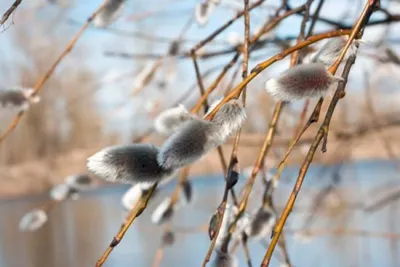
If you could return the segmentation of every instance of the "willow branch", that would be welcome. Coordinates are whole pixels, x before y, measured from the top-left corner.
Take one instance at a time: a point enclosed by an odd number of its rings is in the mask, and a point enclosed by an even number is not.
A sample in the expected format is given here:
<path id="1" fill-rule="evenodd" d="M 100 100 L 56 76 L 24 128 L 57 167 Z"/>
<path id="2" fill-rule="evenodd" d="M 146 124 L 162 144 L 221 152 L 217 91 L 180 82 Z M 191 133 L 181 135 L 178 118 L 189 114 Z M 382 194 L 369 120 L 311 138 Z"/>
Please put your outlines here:
<path id="1" fill-rule="evenodd" d="M 324 120 L 315 138 L 303 163 L 298 176 L 296 183 L 280 218 L 274 230 L 273 237 L 261 265 L 262 267 L 269 266 L 270 261 L 272 254 L 282 232 L 287 219 L 294 205 L 297 196 L 301 188 L 302 183 L 310 165 L 313 159 L 315 152 L 326 133 L 328 129 L 331 118 L 335 109 L 336 105 L 340 98 L 344 96 L 344 90 L 350 70 L 351 66 L 353 65 L 355 60 L 355 56 L 351 56 L 348 61 L 345 67 L 343 74 L 344 82 L 340 82 L 333 98 L 331 102 Z"/>
<path id="2" fill-rule="evenodd" d="M 70 52 L 72 50 L 79 39 L 88 27 L 97 14 L 102 11 L 105 5 L 104 1 L 92 14 L 87 20 L 85 24 L 81 28 L 75 36 L 67 45 L 65 49 L 51 66 L 47 72 L 40 78 L 34 87 L 34 93 L 31 95 L 33 96 L 37 95 L 45 83 L 51 76 L 54 72 L 56 68 L 61 62 Z M 6 130 L 4 131 L 0 137 L 0 143 L 16 128 L 21 119 L 25 112 L 21 110 L 13 120 Z"/>
<path id="3" fill-rule="evenodd" d="M 193 53 L 193 51 L 196 51 L 203 47 L 206 44 L 211 41 L 222 32 L 227 28 L 234 22 L 245 14 L 246 12 L 247 11 L 243 10 L 239 12 L 238 11 L 237 15 L 225 23 L 220 27 L 203 40 L 197 44 L 191 49 L 191 53 Z M 250 5 L 248 9 L 249 11 L 258 6 L 262 4 L 265 0 L 260 0 Z"/>
<path id="4" fill-rule="evenodd" d="M 110 255 L 112 251 L 120 242 L 129 228 L 133 222 L 145 209 L 158 184 L 156 183 L 145 193 L 147 194 L 142 195 L 140 199 L 135 203 L 135 205 L 130 212 L 127 217 L 125 222 L 121 225 L 121 228 L 115 237 L 114 237 L 109 246 L 104 252 L 96 264 L 96 267 L 101 267 L 107 259 L 109 255 Z"/>
<path id="5" fill-rule="evenodd" d="M 325 118 L 312 144 L 300 170 L 295 186 L 288 200 L 285 208 L 275 228 L 273 238 L 265 255 L 261 267 L 268 266 L 273 252 L 288 217 L 294 205 L 297 196 L 301 188 L 304 178 L 313 159 L 313 157 L 318 146 L 322 139 L 325 138 L 323 149 L 326 145 L 327 136 L 329 129 L 329 124 L 337 103 L 345 94 L 345 88 L 350 70 L 355 61 L 355 55 L 352 55 L 346 64 L 343 74 L 344 82 L 340 82 L 326 114 Z M 343 59 L 351 43 L 357 35 L 362 36 L 362 29 L 369 19 L 373 11 L 373 9 L 377 1 L 375 0 L 369 0 L 366 4 L 364 9 L 352 31 L 348 40 L 339 57 L 329 69 L 332 74 L 335 74 L 339 65 Z"/>

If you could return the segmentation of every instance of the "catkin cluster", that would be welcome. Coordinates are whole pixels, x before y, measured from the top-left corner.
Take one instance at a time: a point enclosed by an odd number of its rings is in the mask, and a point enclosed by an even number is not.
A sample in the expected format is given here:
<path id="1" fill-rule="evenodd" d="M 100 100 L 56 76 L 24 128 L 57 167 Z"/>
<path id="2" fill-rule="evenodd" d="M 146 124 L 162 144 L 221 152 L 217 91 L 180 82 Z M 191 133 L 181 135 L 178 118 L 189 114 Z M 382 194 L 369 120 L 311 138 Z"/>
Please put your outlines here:
<path id="1" fill-rule="evenodd" d="M 108 181 L 134 184 L 152 184 L 172 178 L 178 169 L 186 165 L 194 163 L 205 155 L 212 149 L 224 143 L 230 135 L 241 127 L 246 118 L 246 112 L 239 100 L 232 100 L 222 106 L 211 121 L 208 121 L 196 116 L 192 115 L 182 106 L 167 110 L 160 114 L 155 121 L 155 127 L 159 132 L 170 135 L 160 148 L 151 144 L 133 144 L 108 147 L 100 151 L 88 158 L 87 168 L 100 177 Z"/>

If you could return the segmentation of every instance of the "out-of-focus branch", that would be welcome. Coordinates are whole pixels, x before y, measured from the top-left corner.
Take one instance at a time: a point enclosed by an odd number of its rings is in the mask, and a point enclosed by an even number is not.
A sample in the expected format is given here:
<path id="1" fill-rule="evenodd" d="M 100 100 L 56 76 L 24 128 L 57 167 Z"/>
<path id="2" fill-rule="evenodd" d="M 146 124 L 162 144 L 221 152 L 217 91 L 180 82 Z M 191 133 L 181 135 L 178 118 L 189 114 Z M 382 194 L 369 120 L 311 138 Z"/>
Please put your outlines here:
<path id="1" fill-rule="evenodd" d="M 3 15 L 0 21 L 0 25 L 4 25 L 5 21 L 6 22 L 13 12 L 15 12 L 19 5 L 21 4 L 22 0 L 15 0 L 15 1 L 11 6 Z"/>
<path id="2" fill-rule="evenodd" d="M 103 2 L 92 14 L 87 20 L 86 22 L 71 41 L 69 42 L 64 50 L 51 66 L 47 72 L 41 77 L 34 87 L 34 91 L 33 96 L 38 94 L 41 89 L 45 83 L 51 76 L 57 67 L 61 62 L 69 53 L 72 50 L 79 39 L 88 27 L 97 14 L 102 11 L 105 6 L 105 2 Z M 21 111 L 13 120 L 6 130 L 2 134 L 0 137 L 0 143 L 15 129 L 25 112 Z"/>
<path id="3" fill-rule="evenodd" d="M 383 136 L 382 131 L 380 125 L 376 122 L 379 122 L 379 118 L 375 111 L 373 104 L 371 92 L 371 88 L 369 80 L 369 75 L 370 74 L 366 73 L 364 74 L 366 87 L 365 90 L 366 104 L 367 112 L 368 112 L 372 122 L 377 126 L 374 132 L 382 144 L 390 160 L 396 160 L 397 158 L 392 146 L 385 136 Z"/>

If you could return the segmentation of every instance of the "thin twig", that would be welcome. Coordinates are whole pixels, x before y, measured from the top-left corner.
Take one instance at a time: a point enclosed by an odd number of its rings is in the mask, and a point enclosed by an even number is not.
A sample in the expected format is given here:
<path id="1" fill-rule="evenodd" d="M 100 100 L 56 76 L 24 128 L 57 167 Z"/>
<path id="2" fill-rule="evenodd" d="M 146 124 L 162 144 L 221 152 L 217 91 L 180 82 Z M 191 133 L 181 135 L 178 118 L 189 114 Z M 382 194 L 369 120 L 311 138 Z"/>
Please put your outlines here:
<path id="1" fill-rule="evenodd" d="M 346 65 L 345 69 L 343 73 L 344 82 L 340 82 L 338 87 L 332 100 L 327 113 L 325 119 L 318 132 L 301 167 L 298 178 L 291 194 L 280 218 L 274 230 L 273 238 L 267 251 L 261 266 L 263 267 L 268 266 L 274 249 L 281 233 L 284 225 L 288 217 L 293 206 L 300 189 L 306 173 L 316 151 L 319 145 L 325 134 L 325 130 L 326 130 L 329 124 L 335 108 L 338 101 L 344 94 L 344 88 L 347 82 L 347 78 L 351 67 L 355 60 L 355 56 L 351 56 L 348 61 Z"/>
<path id="2" fill-rule="evenodd" d="M 333 98 L 330 104 L 324 120 L 310 148 L 301 168 L 294 188 L 288 200 L 285 208 L 274 230 L 273 238 L 264 257 L 263 261 L 261 265 L 263 267 L 269 266 L 269 263 L 273 252 L 287 219 L 294 205 L 297 196 L 301 188 L 304 178 L 313 159 L 316 150 L 323 138 L 325 138 L 323 149 L 326 145 L 327 136 L 331 119 L 337 103 L 345 94 L 345 88 L 350 70 L 355 61 L 355 55 L 352 55 L 347 62 L 343 74 L 344 82 L 340 82 Z M 343 59 L 351 43 L 356 36 L 362 36 L 363 28 L 371 16 L 377 0 L 370 0 L 366 3 L 365 7 L 353 29 L 348 40 L 339 57 L 329 69 L 332 74 L 335 74 L 339 65 Z"/>
<path id="3" fill-rule="evenodd" d="M 204 87 L 201 76 L 199 68 L 197 61 L 197 58 L 196 53 L 194 50 L 192 53 L 192 60 L 194 65 L 196 77 L 197 83 L 198 81 L 198 86 L 200 91 L 200 95 L 201 97 L 206 94 L 205 93 Z M 203 102 L 204 112 L 207 112 L 208 108 L 208 104 L 207 101 L 205 101 Z"/>
<path id="4" fill-rule="evenodd" d="M 103 265 L 114 248 L 118 245 L 133 222 L 145 209 L 158 184 L 159 183 L 155 183 L 149 190 L 146 194 L 142 195 L 140 199 L 137 201 L 127 217 L 126 221 L 121 225 L 121 228 L 115 237 L 114 237 L 109 246 L 102 255 L 100 259 L 96 262 L 96 267 L 99 267 Z"/>
<path id="5" fill-rule="evenodd" d="M 223 78 L 229 70 L 231 68 L 232 68 L 237 61 L 240 55 L 240 51 L 243 51 L 243 44 L 236 46 L 236 52 L 234 56 L 231 60 L 223 69 L 216 79 L 212 84 L 205 92 L 205 94 L 201 97 L 192 110 L 192 112 L 197 112 L 200 108 L 203 103 L 209 95 L 217 87 L 219 83 Z M 282 15 L 266 23 L 258 33 L 250 37 L 248 46 L 255 44 L 262 35 L 270 31 L 274 28 L 284 19 L 296 13 L 295 12 L 304 8 L 304 5 L 293 10 L 289 11 Z"/>
<path id="6" fill-rule="evenodd" d="M 234 17 L 225 23 L 220 27 L 203 40 L 197 44 L 191 49 L 191 53 L 193 53 L 193 51 L 196 51 L 203 47 L 206 44 L 211 41 L 222 32 L 227 28 L 234 22 L 241 17 L 246 13 L 245 10 L 243 10 L 239 12 Z M 258 6 L 262 4 L 265 0 L 260 0 L 254 3 L 249 6 L 249 11 Z"/>
<path id="7" fill-rule="evenodd" d="M 52 75 L 56 68 L 65 57 L 72 50 L 79 39 L 92 21 L 98 13 L 102 11 L 105 5 L 104 1 L 92 14 L 87 20 L 85 24 L 81 28 L 75 36 L 67 45 L 65 49 L 51 66 L 47 72 L 41 77 L 34 87 L 33 96 L 37 95 L 45 83 L 50 77 Z M 0 137 L 0 143 L 15 129 L 25 112 L 21 110 L 13 120 L 6 130 L 4 131 Z"/>

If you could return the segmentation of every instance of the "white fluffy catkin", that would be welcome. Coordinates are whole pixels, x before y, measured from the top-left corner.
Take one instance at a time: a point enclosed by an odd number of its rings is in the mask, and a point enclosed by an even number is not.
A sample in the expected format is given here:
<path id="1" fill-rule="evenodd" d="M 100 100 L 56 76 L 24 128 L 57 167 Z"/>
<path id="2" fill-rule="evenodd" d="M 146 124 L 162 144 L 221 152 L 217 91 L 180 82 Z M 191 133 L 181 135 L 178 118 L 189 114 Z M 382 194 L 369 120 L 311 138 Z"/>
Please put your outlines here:
<path id="1" fill-rule="evenodd" d="M 247 117 L 246 111 L 241 101 L 237 100 L 231 100 L 224 104 L 218 111 L 215 115 L 211 122 L 215 125 L 215 129 L 214 134 L 217 140 L 222 140 L 218 142 L 220 144 L 224 143 L 228 137 L 238 130 L 239 130 L 245 121 Z M 214 108 L 221 100 L 217 104 L 216 102 Z"/>
<path id="2" fill-rule="evenodd" d="M 236 215 L 237 215 L 238 211 L 237 207 L 229 204 L 227 204 L 226 207 L 218 236 L 217 237 L 215 247 L 216 249 L 220 249 L 221 247 L 224 243 L 229 233 L 229 228 L 235 219 Z M 244 213 L 238 221 L 235 230 L 232 235 L 232 240 L 236 240 L 241 237 L 241 235 L 249 223 L 250 222 L 248 213 Z"/>
<path id="3" fill-rule="evenodd" d="M 170 168 L 166 168 L 159 165 L 157 161 L 157 155 L 160 153 L 158 147 L 150 144 L 132 144 L 128 145 L 124 145 L 108 147 L 98 152 L 89 158 L 87 164 L 88 169 L 105 180 L 113 182 L 130 183 L 130 184 L 143 183 L 152 184 L 168 178 L 173 175 L 173 170 Z"/>
<path id="4" fill-rule="evenodd" d="M 215 250 L 215 255 L 213 261 L 211 262 L 211 266 L 214 267 L 239 267 L 239 263 L 237 258 L 233 255 L 226 252 L 222 252 L 221 250 Z"/>
<path id="5" fill-rule="evenodd" d="M 183 123 L 191 118 L 191 116 L 189 112 L 183 105 L 178 105 L 180 106 L 168 109 L 167 109 L 159 114 L 156 118 L 154 122 L 154 127 L 157 132 L 161 134 L 168 135 L 169 135 L 178 129 Z"/>
<path id="6" fill-rule="evenodd" d="M 93 24 L 97 27 L 104 27 L 108 26 L 114 22 L 121 14 L 125 5 L 126 0 L 104 0 L 106 1 L 105 6 L 102 11 L 98 13 L 95 17 L 93 21 Z"/>
<path id="7" fill-rule="evenodd" d="M 213 148 L 224 143 L 229 136 L 235 131 L 241 127 L 246 117 L 244 107 L 235 100 L 234 100 L 224 104 L 217 113 L 212 121 L 208 121 L 194 117 L 190 120 L 185 122 L 178 130 L 167 139 L 161 148 L 158 157 L 159 164 L 165 168 L 170 169 L 176 169 L 192 163 L 200 159 Z"/>
<path id="8" fill-rule="evenodd" d="M 146 190 L 148 190 L 152 187 L 146 184 L 136 184 L 126 191 L 122 197 L 121 202 L 122 206 L 127 210 L 131 210 Z"/>
<path id="9" fill-rule="evenodd" d="M 335 83 L 342 80 L 342 78 L 334 76 L 328 71 L 322 63 L 310 63 L 306 64 L 298 65 L 284 72 L 277 78 L 272 78 L 267 81 L 265 87 L 267 92 L 279 100 L 286 101 L 297 100 L 309 97 L 319 97 L 325 95 L 329 88 Z"/>
<path id="10" fill-rule="evenodd" d="M 180 206 L 179 202 L 174 204 L 175 205 L 171 205 L 171 198 L 167 197 L 159 204 L 153 212 L 151 218 L 152 223 L 157 224 L 162 224 L 168 221 L 176 210 L 180 208 Z"/>
<path id="11" fill-rule="evenodd" d="M 40 209 L 35 209 L 25 214 L 21 219 L 19 223 L 19 230 L 23 232 L 30 231 L 34 231 L 40 228 L 47 222 L 48 218 L 46 212 Z"/>
<path id="12" fill-rule="evenodd" d="M 252 217 L 249 224 L 245 227 L 245 232 L 249 239 L 257 240 L 261 240 L 270 237 L 271 235 L 272 230 L 276 222 L 276 217 L 273 210 L 271 208 L 267 207 L 262 207 L 257 210 L 257 211 Z"/>
<path id="13" fill-rule="evenodd" d="M 73 193 L 71 188 L 66 184 L 56 184 L 58 185 L 54 185 L 50 190 L 49 194 L 51 199 L 57 201 L 63 201 L 69 199 Z"/>
<path id="14" fill-rule="evenodd" d="M 40 97 L 36 95 L 35 96 L 33 95 L 34 91 L 34 89 L 30 88 L 14 88 L 16 89 L 4 90 L 0 90 L 0 105 L 5 108 L 15 108 L 19 111 L 27 111 L 31 104 L 40 102 Z"/>
<path id="15" fill-rule="evenodd" d="M 318 62 L 323 64 L 326 66 L 331 66 L 340 55 L 348 39 L 348 36 L 341 36 L 339 37 L 335 37 L 328 40 L 311 58 L 311 62 Z M 354 40 L 350 46 L 345 56 L 344 61 L 352 54 L 356 53 L 356 44 L 364 41 L 362 40 Z"/>
<path id="16" fill-rule="evenodd" d="M 210 16 L 214 10 L 217 4 L 213 1 L 211 1 L 205 0 L 201 3 L 196 4 L 195 9 L 195 18 L 197 23 L 201 26 L 202 26 L 206 25 L 208 21 Z"/>
<path id="17" fill-rule="evenodd" d="M 77 191 L 82 191 L 89 190 L 87 189 L 94 187 L 93 180 L 89 175 L 85 174 L 77 174 L 75 175 L 71 175 L 66 177 L 65 180 L 65 184 Z"/>

